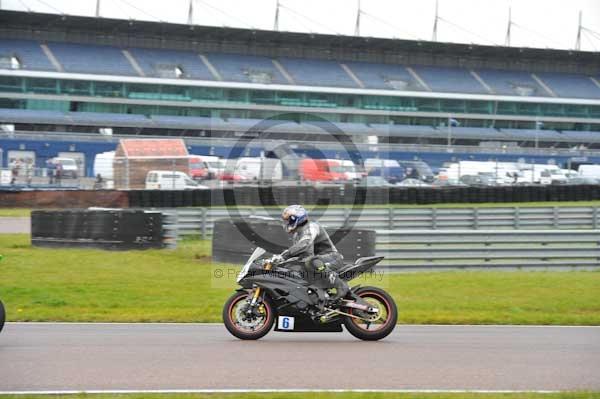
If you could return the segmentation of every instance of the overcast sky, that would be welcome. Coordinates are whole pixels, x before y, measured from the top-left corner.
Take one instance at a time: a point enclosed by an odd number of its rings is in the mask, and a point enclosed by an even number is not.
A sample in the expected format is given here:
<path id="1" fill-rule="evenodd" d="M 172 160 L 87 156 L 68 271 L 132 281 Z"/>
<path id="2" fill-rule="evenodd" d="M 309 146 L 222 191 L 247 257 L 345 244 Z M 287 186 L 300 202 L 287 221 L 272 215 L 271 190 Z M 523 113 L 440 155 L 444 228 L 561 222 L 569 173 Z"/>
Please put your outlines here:
<path id="1" fill-rule="evenodd" d="M 508 9 L 512 6 L 512 25 L 511 45 L 522 47 L 545 47 L 571 49 L 575 46 L 579 10 L 583 10 L 583 26 L 592 31 L 584 31 L 582 38 L 582 49 L 590 51 L 600 51 L 600 0 L 439 0 L 438 41 L 504 45 L 508 21 Z M 431 40 L 435 9 L 435 0 L 362 0 L 361 36 L 390 37 Z M 348 35 L 354 34 L 358 0 L 281 0 L 279 27 L 282 31 L 333 33 Z M 229 26 L 264 29 L 273 29 L 276 0 L 194 0 L 194 23 L 200 25 Z M 186 23 L 190 0 L 101 0 L 101 17 L 126 18 Z M 2 9 L 25 10 L 82 15 L 95 15 L 96 0 L 0 0 Z"/>

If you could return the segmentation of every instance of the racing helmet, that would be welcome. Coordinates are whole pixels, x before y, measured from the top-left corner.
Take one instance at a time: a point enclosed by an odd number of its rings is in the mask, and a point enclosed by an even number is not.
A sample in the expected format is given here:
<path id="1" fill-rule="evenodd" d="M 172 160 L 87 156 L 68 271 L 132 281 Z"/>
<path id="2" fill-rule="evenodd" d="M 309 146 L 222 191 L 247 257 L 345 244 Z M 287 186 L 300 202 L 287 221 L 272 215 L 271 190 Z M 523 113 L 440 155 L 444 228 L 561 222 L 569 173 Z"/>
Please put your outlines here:
<path id="1" fill-rule="evenodd" d="M 305 208 L 300 205 L 291 205 L 284 209 L 282 215 L 283 227 L 288 233 L 292 233 L 296 230 L 298 226 L 305 224 L 308 220 L 308 213 Z"/>

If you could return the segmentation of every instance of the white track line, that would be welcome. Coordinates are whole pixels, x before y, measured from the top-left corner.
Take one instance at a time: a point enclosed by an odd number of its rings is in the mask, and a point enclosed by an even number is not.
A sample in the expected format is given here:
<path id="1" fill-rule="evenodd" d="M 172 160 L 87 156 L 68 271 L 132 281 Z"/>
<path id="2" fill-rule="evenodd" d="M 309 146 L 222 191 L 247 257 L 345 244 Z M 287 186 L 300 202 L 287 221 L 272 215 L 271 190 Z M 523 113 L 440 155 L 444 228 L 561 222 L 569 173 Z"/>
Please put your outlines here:
<path id="1" fill-rule="evenodd" d="M 239 393 L 472 393 L 495 394 L 532 393 L 548 394 L 559 393 L 562 391 L 550 390 L 491 390 L 469 389 L 270 389 L 177 389 L 155 390 L 60 390 L 34 391 L 0 391 L 0 395 L 30 395 L 34 394 L 43 395 L 63 395 L 86 394 L 178 394 L 187 393 L 214 394 Z"/>
<path id="2" fill-rule="evenodd" d="M 192 322 L 188 323 L 182 322 L 6 322 L 6 325 L 91 325 L 119 325 L 142 326 L 223 326 L 223 323 L 214 323 Z M 520 325 L 512 325 L 504 324 L 500 325 L 490 324 L 476 324 L 472 325 L 466 324 L 398 324 L 397 328 L 408 327 L 488 327 L 499 328 L 497 327 L 510 328 L 595 328 L 600 328 L 600 325 L 528 325 L 524 324 Z"/>

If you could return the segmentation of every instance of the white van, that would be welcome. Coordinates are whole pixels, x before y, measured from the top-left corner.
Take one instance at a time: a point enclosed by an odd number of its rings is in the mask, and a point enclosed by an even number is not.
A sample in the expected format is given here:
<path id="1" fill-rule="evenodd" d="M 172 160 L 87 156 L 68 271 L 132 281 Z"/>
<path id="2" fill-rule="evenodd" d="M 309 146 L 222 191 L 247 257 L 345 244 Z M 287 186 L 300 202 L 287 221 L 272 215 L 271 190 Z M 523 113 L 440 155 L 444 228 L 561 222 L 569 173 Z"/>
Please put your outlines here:
<path id="1" fill-rule="evenodd" d="M 226 173 L 234 175 L 241 181 L 251 181 L 266 180 L 273 181 L 282 179 L 282 165 L 280 160 L 273 158 L 243 157 L 236 160 L 228 160 L 226 164 Z"/>
<path id="2" fill-rule="evenodd" d="M 208 186 L 199 185 L 186 174 L 178 171 L 163 171 L 157 170 L 155 171 L 149 171 L 146 178 L 145 187 L 148 190 L 183 190 L 204 189 L 208 189 Z"/>
<path id="3" fill-rule="evenodd" d="M 99 173 L 104 180 L 113 180 L 114 176 L 114 172 L 113 165 L 115 155 L 115 151 L 109 151 L 107 152 L 100 153 L 95 156 L 93 167 L 93 174 L 95 178 Z"/>
<path id="4" fill-rule="evenodd" d="M 208 174 L 207 179 L 217 179 L 223 174 L 225 167 L 225 162 L 217 156 L 195 155 L 201 159 L 206 165 L 208 169 Z"/>
<path id="5" fill-rule="evenodd" d="M 600 179 L 600 165 L 592 164 L 590 165 L 580 165 L 578 169 L 579 175 L 582 177 Z"/>

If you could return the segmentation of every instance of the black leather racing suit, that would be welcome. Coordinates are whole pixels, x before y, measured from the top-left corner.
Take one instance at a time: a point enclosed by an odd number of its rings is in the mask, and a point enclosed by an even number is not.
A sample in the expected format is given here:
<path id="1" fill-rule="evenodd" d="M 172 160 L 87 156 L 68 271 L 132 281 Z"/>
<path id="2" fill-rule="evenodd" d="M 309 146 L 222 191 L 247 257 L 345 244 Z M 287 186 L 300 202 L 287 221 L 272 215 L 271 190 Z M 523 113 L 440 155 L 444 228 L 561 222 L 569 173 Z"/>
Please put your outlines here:
<path id="1" fill-rule="evenodd" d="M 288 259 L 292 257 L 298 257 L 303 260 L 307 274 L 307 280 L 312 284 L 323 289 L 336 288 L 336 294 L 333 299 L 335 300 L 345 296 L 348 290 L 348 285 L 336 273 L 343 265 L 343 257 L 337 250 L 326 231 L 322 226 L 315 222 L 308 222 L 297 228 L 292 237 L 293 245 L 281 254 L 284 259 Z"/>

